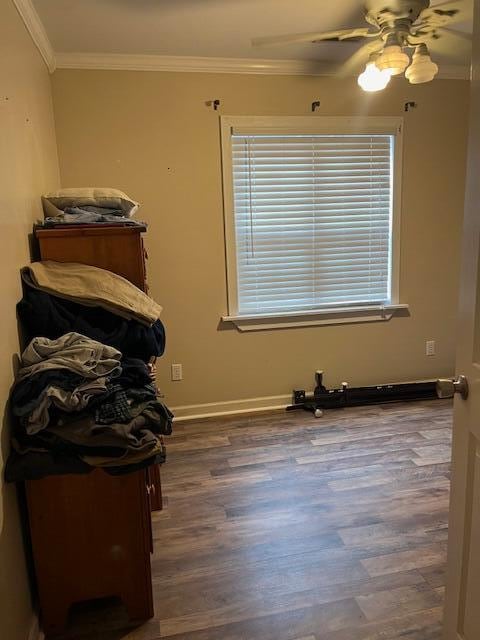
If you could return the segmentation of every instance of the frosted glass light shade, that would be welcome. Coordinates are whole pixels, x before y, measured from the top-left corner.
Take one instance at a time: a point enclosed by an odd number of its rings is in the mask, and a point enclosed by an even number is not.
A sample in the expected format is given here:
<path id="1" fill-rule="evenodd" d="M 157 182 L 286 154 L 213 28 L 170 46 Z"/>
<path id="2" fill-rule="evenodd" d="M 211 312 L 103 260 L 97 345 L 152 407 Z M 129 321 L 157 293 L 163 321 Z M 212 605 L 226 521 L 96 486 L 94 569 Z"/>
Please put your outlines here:
<path id="1" fill-rule="evenodd" d="M 364 91 L 371 92 L 379 91 L 385 89 L 390 80 L 390 75 L 389 71 L 380 71 L 374 61 L 367 62 L 364 72 L 359 75 L 358 80 L 358 84 Z"/>
<path id="2" fill-rule="evenodd" d="M 434 79 L 438 72 L 438 66 L 431 59 L 427 47 L 424 45 L 419 45 L 416 49 L 412 60 L 412 64 L 410 65 L 405 73 L 406 78 L 413 84 L 425 83 Z"/>
<path id="3" fill-rule="evenodd" d="M 379 57 L 376 60 L 376 65 L 380 71 L 389 70 L 391 75 L 398 75 L 404 72 L 410 62 L 409 56 L 405 53 L 399 45 L 388 45 L 383 50 Z"/>

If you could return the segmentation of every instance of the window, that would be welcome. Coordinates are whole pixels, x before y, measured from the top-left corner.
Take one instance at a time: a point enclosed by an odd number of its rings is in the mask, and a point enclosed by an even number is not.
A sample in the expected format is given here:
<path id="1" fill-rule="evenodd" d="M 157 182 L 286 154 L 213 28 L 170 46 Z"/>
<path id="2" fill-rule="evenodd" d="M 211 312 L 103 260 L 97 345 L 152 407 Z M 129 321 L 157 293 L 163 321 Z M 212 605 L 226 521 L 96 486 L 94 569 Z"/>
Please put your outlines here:
<path id="1" fill-rule="evenodd" d="M 401 156 L 401 120 L 389 118 L 312 118 L 222 118 L 222 131 L 229 304 L 229 315 L 225 319 L 234 321 L 241 329 L 290 324 L 313 324 L 344 321 L 389 318 L 395 310 L 406 305 L 398 305 L 398 227 Z"/>

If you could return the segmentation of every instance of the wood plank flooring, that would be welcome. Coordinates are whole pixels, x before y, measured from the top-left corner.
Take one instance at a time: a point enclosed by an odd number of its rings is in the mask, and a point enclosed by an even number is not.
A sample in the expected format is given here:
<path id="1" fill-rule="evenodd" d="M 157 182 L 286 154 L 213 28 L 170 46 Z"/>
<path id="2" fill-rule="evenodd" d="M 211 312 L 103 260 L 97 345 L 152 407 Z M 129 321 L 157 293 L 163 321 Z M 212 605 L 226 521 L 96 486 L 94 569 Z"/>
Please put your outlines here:
<path id="1" fill-rule="evenodd" d="M 68 637 L 77 640 L 363 640 L 440 640 L 447 531 L 451 421 L 450 401 L 425 401 L 421 402 L 330 411 L 320 420 L 304 412 L 280 413 L 178 424 L 168 446 L 168 463 L 161 469 L 166 508 L 154 516 L 155 549 L 152 563 L 156 618 L 139 627 L 121 630 L 122 614 L 106 615 L 103 608 L 74 616 Z"/>

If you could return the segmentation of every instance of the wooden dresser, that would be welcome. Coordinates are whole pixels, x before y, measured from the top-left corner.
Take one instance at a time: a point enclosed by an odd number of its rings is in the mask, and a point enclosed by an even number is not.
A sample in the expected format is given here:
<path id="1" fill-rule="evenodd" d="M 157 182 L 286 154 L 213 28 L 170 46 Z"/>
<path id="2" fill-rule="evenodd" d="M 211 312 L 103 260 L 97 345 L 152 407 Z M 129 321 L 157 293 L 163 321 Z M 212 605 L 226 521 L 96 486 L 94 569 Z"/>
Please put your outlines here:
<path id="1" fill-rule="evenodd" d="M 153 606 L 150 559 L 153 546 L 150 511 L 162 508 L 159 466 L 119 477 L 113 477 L 98 469 L 87 475 L 72 475 L 54 476 L 27 482 L 26 489 L 33 553 L 43 628 L 48 637 L 65 631 L 70 606 L 76 602 L 118 595 L 123 601 L 132 620 L 141 620 L 153 617 Z M 40 259 L 62 262 L 78 262 L 106 269 L 123 276 L 146 292 L 145 253 L 141 227 L 103 227 L 79 227 L 60 229 L 37 229 L 35 235 L 39 245 Z"/>
<path id="2" fill-rule="evenodd" d="M 73 228 L 36 229 L 35 235 L 38 240 L 41 260 L 50 260 L 60 262 L 74 262 L 86 264 L 108 270 L 121 275 L 142 290 L 146 291 L 146 272 L 145 259 L 146 255 L 143 243 L 142 233 L 146 231 L 146 227 L 137 227 L 77 226 Z"/>

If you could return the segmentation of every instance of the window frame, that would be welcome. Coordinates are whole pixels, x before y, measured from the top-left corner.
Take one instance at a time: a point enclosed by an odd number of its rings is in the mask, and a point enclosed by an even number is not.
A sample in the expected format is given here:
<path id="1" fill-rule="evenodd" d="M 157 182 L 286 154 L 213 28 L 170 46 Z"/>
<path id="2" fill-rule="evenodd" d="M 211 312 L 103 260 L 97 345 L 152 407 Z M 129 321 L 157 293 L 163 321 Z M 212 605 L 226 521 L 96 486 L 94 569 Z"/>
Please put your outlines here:
<path id="1" fill-rule="evenodd" d="M 361 117 L 311 116 L 220 116 L 222 163 L 224 224 L 228 313 L 222 320 L 226 322 L 233 322 L 241 331 L 324 324 L 339 324 L 343 323 L 388 320 L 397 312 L 408 310 L 408 305 L 400 303 L 400 249 L 403 148 L 403 117 L 381 117 L 369 116 Z M 347 307 L 340 305 L 314 310 L 242 315 L 238 312 L 237 262 L 232 153 L 232 134 L 242 132 L 246 134 L 284 134 L 309 135 L 316 134 L 345 135 L 360 134 L 395 135 L 394 145 L 392 199 L 390 282 L 391 299 L 386 305 L 360 304 Z"/>

